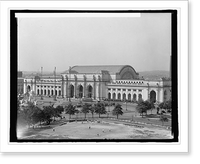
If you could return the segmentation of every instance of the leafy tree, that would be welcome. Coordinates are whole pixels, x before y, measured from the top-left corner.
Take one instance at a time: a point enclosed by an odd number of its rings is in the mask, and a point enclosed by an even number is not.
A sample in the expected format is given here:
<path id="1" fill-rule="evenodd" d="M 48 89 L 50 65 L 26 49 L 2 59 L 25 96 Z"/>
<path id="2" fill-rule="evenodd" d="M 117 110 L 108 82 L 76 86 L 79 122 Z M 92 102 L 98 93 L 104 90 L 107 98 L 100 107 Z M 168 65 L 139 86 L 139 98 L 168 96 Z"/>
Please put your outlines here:
<path id="1" fill-rule="evenodd" d="M 139 113 L 142 115 L 143 118 L 143 113 L 146 113 L 147 115 L 147 110 L 151 109 L 151 103 L 148 101 L 140 101 L 136 107 L 136 109 L 138 112 Z"/>
<path id="2" fill-rule="evenodd" d="M 96 109 L 96 104 L 94 104 L 94 105 L 90 107 L 90 111 L 92 115 L 92 118 L 94 118 L 94 113 Z"/>
<path id="3" fill-rule="evenodd" d="M 163 102 L 159 104 L 159 107 L 162 109 L 164 109 L 168 111 L 169 112 L 171 112 L 171 100 L 170 100 Z"/>
<path id="4" fill-rule="evenodd" d="M 69 114 L 69 119 L 71 119 L 71 115 L 74 115 L 76 111 L 75 109 L 75 105 L 74 107 L 71 103 L 67 105 L 65 109 L 65 113 L 68 114 Z"/>
<path id="5" fill-rule="evenodd" d="M 118 118 L 118 116 L 123 114 L 123 111 L 121 110 L 123 110 L 120 104 L 117 104 L 114 109 L 113 108 L 112 114 L 117 116 L 117 120 Z"/>
<path id="6" fill-rule="evenodd" d="M 164 122 L 168 122 L 168 118 L 164 115 L 162 115 L 160 116 L 160 120 L 162 123 L 162 127 L 164 124 Z"/>
<path id="7" fill-rule="evenodd" d="M 90 104 L 86 103 L 82 106 L 82 110 L 81 110 L 84 114 L 86 119 L 86 114 L 89 113 L 91 106 Z"/>
<path id="8" fill-rule="evenodd" d="M 151 115 L 152 113 L 152 112 L 155 107 L 153 100 L 152 102 L 150 102 L 151 106 L 151 110 L 150 108 L 151 111 Z"/>
<path id="9" fill-rule="evenodd" d="M 44 117 L 44 121 L 46 121 L 48 125 L 49 125 L 52 120 L 51 118 L 54 116 L 54 108 L 51 106 L 45 106 L 43 107 Z"/>
<path id="10" fill-rule="evenodd" d="M 101 114 L 106 114 L 106 109 L 103 103 L 99 102 L 96 104 L 95 111 L 95 113 L 99 114 L 99 119 Z"/>

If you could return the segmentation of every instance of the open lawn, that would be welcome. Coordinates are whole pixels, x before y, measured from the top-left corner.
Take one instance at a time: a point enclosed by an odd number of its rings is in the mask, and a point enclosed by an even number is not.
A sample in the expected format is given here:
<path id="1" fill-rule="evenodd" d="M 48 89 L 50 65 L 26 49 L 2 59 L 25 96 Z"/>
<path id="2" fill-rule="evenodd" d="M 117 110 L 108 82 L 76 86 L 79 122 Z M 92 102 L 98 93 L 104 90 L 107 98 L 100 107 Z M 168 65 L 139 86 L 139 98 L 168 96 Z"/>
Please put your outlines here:
<path id="1" fill-rule="evenodd" d="M 157 110 L 148 111 L 147 114 L 142 117 L 136 110 L 137 104 L 130 103 L 118 102 L 122 105 L 123 111 L 123 115 L 119 115 L 119 119 L 112 115 L 112 111 L 114 108 L 114 106 L 107 106 L 106 109 L 107 113 L 100 116 L 97 114 L 92 115 L 91 113 L 87 113 L 86 119 L 84 114 L 80 112 L 77 114 L 71 116 L 71 119 L 69 119 L 69 115 L 64 113 L 62 115 L 62 119 L 58 118 L 57 121 L 53 122 L 49 125 L 43 125 L 43 127 L 31 128 L 29 129 L 24 126 L 19 126 L 17 130 L 18 135 L 19 139 L 74 139 L 136 139 L 167 139 L 171 138 L 171 129 L 170 131 L 171 123 L 171 117 L 169 114 L 165 116 L 167 116 L 169 120 L 168 122 L 164 122 L 164 125 L 160 120 L 160 115 L 157 115 Z M 38 96 L 37 106 L 41 107 L 45 106 L 54 105 L 54 106 L 63 105 L 64 106 L 70 103 L 67 101 L 62 99 L 58 99 L 54 102 L 53 98 L 44 97 L 44 100 L 41 100 Z M 72 104 L 76 105 L 79 101 L 72 100 Z M 85 119 L 90 121 L 79 121 Z M 72 120 L 73 122 L 68 123 Z"/>
<path id="2" fill-rule="evenodd" d="M 45 128 L 31 129 L 27 129 L 24 133 L 19 139 L 73 139 L 170 139 L 171 137 L 171 131 L 162 128 L 150 126 L 139 126 L 135 124 L 129 125 L 125 125 L 121 123 L 115 123 L 111 121 L 105 121 L 101 120 L 101 121 L 97 120 L 99 121 L 90 122 L 92 121 L 86 121 L 68 122 L 64 124 L 58 124 L 56 127 L 55 125 L 50 128 L 49 127 Z"/>

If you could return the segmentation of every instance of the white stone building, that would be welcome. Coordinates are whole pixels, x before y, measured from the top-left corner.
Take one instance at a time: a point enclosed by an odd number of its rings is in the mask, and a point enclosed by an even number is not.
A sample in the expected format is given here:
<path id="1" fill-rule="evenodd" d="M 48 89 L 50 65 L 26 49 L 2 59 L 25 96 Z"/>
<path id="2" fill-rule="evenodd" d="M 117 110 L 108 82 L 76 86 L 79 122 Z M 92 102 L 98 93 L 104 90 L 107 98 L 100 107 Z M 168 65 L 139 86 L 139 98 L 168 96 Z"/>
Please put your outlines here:
<path id="1" fill-rule="evenodd" d="M 49 77 L 45 76 L 41 78 L 40 77 L 30 78 L 26 78 L 24 81 L 24 93 L 31 90 L 35 92 L 38 95 L 55 96 L 53 95 L 59 96 L 65 98 L 75 98 L 73 99 L 82 98 L 91 98 L 95 100 L 108 99 L 112 100 L 133 101 L 138 101 L 139 99 L 155 101 L 162 102 L 171 99 L 171 80 L 164 78 L 157 80 L 151 80 L 151 81 L 139 78 L 139 74 L 129 65 L 111 65 L 107 66 L 101 65 L 103 66 L 75 66 L 64 72 L 59 76 L 53 76 Z"/>

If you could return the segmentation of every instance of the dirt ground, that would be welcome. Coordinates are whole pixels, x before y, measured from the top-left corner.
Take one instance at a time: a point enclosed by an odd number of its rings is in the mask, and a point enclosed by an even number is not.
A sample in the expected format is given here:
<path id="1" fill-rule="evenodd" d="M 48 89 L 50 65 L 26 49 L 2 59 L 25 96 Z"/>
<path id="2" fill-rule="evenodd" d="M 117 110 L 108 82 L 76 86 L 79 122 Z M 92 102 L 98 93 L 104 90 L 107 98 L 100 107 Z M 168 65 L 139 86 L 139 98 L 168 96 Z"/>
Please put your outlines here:
<path id="1" fill-rule="evenodd" d="M 169 130 L 157 127 L 153 127 L 137 126 L 136 125 L 130 126 L 122 124 L 118 124 L 114 123 L 101 121 L 102 122 L 89 122 L 86 121 L 82 122 L 73 122 L 69 123 L 69 122 L 63 125 L 59 125 L 52 128 L 42 129 L 38 131 L 35 128 L 35 134 L 34 132 L 22 137 L 20 137 L 21 139 L 25 138 L 26 139 L 170 139 L 171 137 L 171 131 Z"/>

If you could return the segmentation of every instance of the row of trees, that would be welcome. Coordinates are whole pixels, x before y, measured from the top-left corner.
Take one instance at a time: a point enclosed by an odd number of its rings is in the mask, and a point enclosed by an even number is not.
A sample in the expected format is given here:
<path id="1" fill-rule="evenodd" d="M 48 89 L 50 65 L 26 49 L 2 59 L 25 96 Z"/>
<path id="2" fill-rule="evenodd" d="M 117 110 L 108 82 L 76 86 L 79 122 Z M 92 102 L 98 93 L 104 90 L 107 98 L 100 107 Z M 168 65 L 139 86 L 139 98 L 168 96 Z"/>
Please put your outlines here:
<path id="1" fill-rule="evenodd" d="M 150 110 L 151 110 L 151 114 L 152 114 L 152 110 L 156 108 L 157 108 L 157 114 L 159 114 L 159 110 L 161 115 L 162 115 L 162 114 L 167 112 L 171 113 L 171 100 L 163 102 L 156 106 L 155 105 L 154 103 L 147 100 L 148 101 L 139 101 L 137 106 L 136 107 L 137 112 L 141 114 L 143 118 L 143 115 L 144 113 L 147 114 L 147 111 Z"/>
<path id="2" fill-rule="evenodd" d="M 37 123 L 47 122 L 46 123 L 46 124 L 50 124 L 50 122 L 56 118 L 60 117 L 61 119 L 61 114 L 64 110 L 65 109 L 61 106 L 57 106 L 55 109 L 53 106 L 44 106 L 43 109 L 42 109 L 32 103 L 32 102 L 28 102 L 27 106 L 24 107 L 20 109 L 18 106 L 18 113 L 19 119 L 22 119 L 26 121 L 27 125 L 33 125 Z"/>
<path id="3" fill-rule="evenodd" d="M 164 113 L 169 112 L 171 113 L 171 101 L 169 100 L 170 101 L 163 102 L 158 105 L 157 108 L 157 114 L 159 114 L 159 112 L 158 112 L 160 109 L 164 109 L 165 110 L 161 110 L 160 116 L 160 120 L 162 123 L 163 124 L 165 123 L 163 122 L 168 122 L 168 119 L 166 115 L 164 115 Z M 143 114 L 144 112 L 147 116 L 147 111 L 150 110 L 151 110 L 151 114 L 152 114 L 152 110 L 156 107 L 155 106 L 153 102 L 145 101 L 140 101 L 136 107 L 136 109 L 142 116 L 143 118 Z"/>
<path id="4" fill-rule="evenodd" d="M 48 126 L 55 118 L 61 117 L 62 112 L 64 112 L 67 114 L 69 114 L 69 118 L 71 119 L 71 115 L 77 114 L 80 112 L 81 112 L 85 115 L 85 119 L 88 113 L 90 113 L 92 114 L 92 118 L 94 118 L 94 113 L 98 114 L 100 119 L 100 115 L 108 113 L 107 112 L 104 104 L 100 102 L 96 104 L 93 105 L 86 103 L 83 105 L 81 111 L 77 110 L 75 106 L 70 103 L 64 109 L 62 106 L 58 106 L 55 108 L 54 109 L 53 105 L 48 106 L 44 106 L 43 109 L 42 109 L 35 105 L 31 102 L 28 102 L 27 106 L 21 108 L 19 102 L 18 105 L 18 118 L 26 121 L 27 125 L 31 126 L 32 125 L 39 123 L 45 122 Z M 118 116 L 123 114 L 121 105 L 117 104 L 114 109 L 112 113 L 114 115 Z"/>
<path id="5" fill-rule="evenodd" d="M 100 102 L 97 102 L 99 103 L 93 105 L 91 104 L 85 103 L 82 107 L 81 111 L 77 110 L 76 107 L 71 104 L 70 103 L 67 107 L 66 105 L 65 112 L 67 114 L 69 114 L 69 118 L 71 118 L 71 115 L 73 115 L 80 112 L 84 113 L 86 119 L 86 116 L 89 112 L 90 113 L 92 114 L 92 118 L 94 118 L 94 113 L 98 114 L 100 119 L 100 115 L 108 113 L 107 112 L 105 106 L 105 104 Z M 123 114 L 122 108 L 120 104 L 117 104 L 112 112 L 112 114 L 117 116 L 118 119 L 118 116 Z"/>

